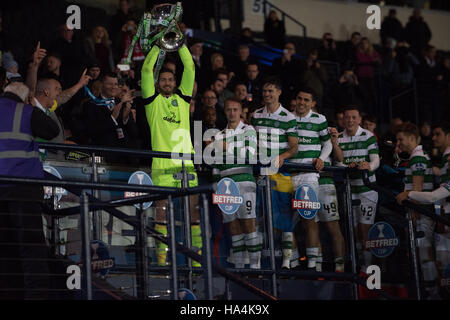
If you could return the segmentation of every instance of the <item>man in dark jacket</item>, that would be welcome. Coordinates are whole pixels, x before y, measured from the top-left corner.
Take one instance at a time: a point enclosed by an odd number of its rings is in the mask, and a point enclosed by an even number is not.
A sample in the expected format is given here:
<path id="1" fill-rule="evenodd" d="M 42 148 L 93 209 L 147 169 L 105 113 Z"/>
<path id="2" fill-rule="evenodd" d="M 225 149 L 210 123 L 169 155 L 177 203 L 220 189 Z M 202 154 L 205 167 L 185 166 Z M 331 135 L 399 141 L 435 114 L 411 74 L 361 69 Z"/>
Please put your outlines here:
<path id="1" fill-rule="evenodd" d="M 411 49 L 418 57 L 422 49 L 428 44 L 431 39 L 432 35 L 427 23 L 423 20 L 420 9 L 415 8 L 413 14 L 410 18 L 405 28 L 405 40 L 411 45 Z"/>
<path id="2" fill-rule="evenodd" d="M 131 109 L 131 103 L 134 98 L 132 90 L 129 91 L 121 97 L 119 101 L 115 99 L 120 95 L 117 75 L 110 73 L 102 76 L 101 100 L 108 101 L 107 105 L 93 101 L 89 102 L 84 106 L 87 117 L 87 129 L 94 145 L 123 148 L 130 147 L 131 138 L 137 138 L 138 132 L 136 124 L 132 118 Z M 110 155 L 106 157 L 108 162 L 121 162 L 124 156 Z"/>
<path id="3" fill-rule="evenodd" d="M 42 215 L 43 187 L 35 185 L 13 185 L 2 183 L 0 189 L 0 299 L 47 299 L 49 284 L 48 251 L 43 232 Z M 4 93 L 0 98 L 0 107 L 2 114 L 0 121 L 0 175 L 18 177 L 44 179 L 44 172 L 35 137 L 49 140 L 57 136 L 59 132 L 58 125 L 40 109 L 24 103 L 30 90 L 22 83 L 16 82 L 7 86 Z"/>
<path id="4" fill-rule="evenodd" d="M 284 47 L 283 53 L 281 57 L 274 59 L 272 66 L 272 70 L 274 75 L 281 79 L 282 83 L 283 91 L 281 100 L 285 104 L 287 104 L 287 100 L 295 94 L 294 90 L 298 84 L 298 79 L 302 72 L 305 71 L 302 67 L 302 62 L 296 55 L 296 49 L 294 43 L 290 42 L 287 42 Z"/>
<path id="5" fill-rule="evenodd" d="M 402 40 L 403 38 L 403 27 L 401 23 L 397 18 L 396 15 L 396 11 L 395 9 L 391 9 L 388 16 L 383 20 L 380 31 L 380 36 L 382 43 L 383 44 L 384 44 L 387 38 L 392 38 L 396 40 L 398 42 Z"/>

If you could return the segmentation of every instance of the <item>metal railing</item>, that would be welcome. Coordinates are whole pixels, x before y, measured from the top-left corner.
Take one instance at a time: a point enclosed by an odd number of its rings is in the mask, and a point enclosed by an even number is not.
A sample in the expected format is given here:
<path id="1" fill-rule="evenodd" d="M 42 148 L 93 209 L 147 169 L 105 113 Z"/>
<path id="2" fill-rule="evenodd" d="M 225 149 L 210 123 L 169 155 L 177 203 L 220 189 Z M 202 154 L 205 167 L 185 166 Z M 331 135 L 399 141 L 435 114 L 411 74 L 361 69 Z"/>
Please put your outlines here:
<path id="1" fill-rule="evenodd" d="M 278 7 L 274 5 L 270 2 L 265 0 L 263 0 L 263 9 L 264 17 L 267 18 L 268 14 L 267 15 L 267 10 L 272 8 L 276 10 L 281 13 L 282 17 L 283 24 L 285 25 L 286 18 L 287 18 L 302 28 L 303 37 L 306 39 L 307 35 L 307 29 L 306 25 L 305 25 Z"/>
<path id="2" fill-rule="evenodd" d="M 419 274 L 419 267 L 417 255 L 416 242 L 416 236 L 412 217 L 411 212 L 412 211 L 408 210 L 406 216 L 408 224 L 408 230 L 410 258 L 410 264 L 414 278 L 415 291 L 417 300 L 422 300 L 421 285 L 421 280 Z M 416 204 L 409 200 L 403 200 L 402 205 L 409 209 L 413 210 L 418 213 L 427 217 L 431 218 L 433 221 L 441 223 L 447 226 L 450 226 L 450 220 L 442 216 L 436 214 L 427 210 L 421 206 Z M 367 171 L 363 171 L 363 181 L 365 185 L 371 189 L 388 197 L 396 199 L 394 193 L 375 184 L 370 182 Z M 398 212 L 392 211 L 399 215 L 403 216 L 403 214 Z"/>

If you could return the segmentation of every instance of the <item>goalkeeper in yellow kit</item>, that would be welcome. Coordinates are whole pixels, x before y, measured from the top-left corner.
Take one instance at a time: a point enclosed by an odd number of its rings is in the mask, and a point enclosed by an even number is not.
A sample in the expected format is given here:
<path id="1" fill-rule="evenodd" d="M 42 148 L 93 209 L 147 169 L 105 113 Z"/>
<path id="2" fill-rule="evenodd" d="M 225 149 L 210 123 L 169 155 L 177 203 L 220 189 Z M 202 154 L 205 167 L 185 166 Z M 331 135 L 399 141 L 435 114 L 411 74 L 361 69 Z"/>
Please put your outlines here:
<path id="1" fill-rule="evenodd" d="M 141 84 L 147 120 L 150 127 L 152 150 L 165 152 L 188 153 L 194 153 L 190 135 L 189 108 L 191 97 L 193 92 L 195 77 L 195 65 L 188 49 L 185 44 L 178 50 L 184 69 L 180 86 L 176 88 L 175 74 L 170 70 L 162 68 L 156 83 L 153 74 L 154 67 L 159 55 L 159 49 L 155 44 L 146 58 L 142 70 L 142 77 Z M 181 181 L 174 179 L 173 173 L 182 172 L 182 160 L 157 158 L 153 158 L 152 167 L 152 179 L 155 186 L 181 187 Z M 198 211 L 197 207 L 198 201 L 198 196 L 190 196 L 191 233 L 192 247 L 196 250 L 200 251 L 202 245 Z M 166 217 L 167 200 L 156 201 L 156 224 L 155 229 L 161 233 L 167 234 Z M 166 245 L 157 241 L 157 253 L 158 265 L 166 265 Z M 192 160 L 188 160 L 184 162 L 187 173 L 195 175 L 195 180 L 189 180 L 189 187 L 197 186 L 197 177 Z M 194 260 L 192 266 L 200 266 Z"/>

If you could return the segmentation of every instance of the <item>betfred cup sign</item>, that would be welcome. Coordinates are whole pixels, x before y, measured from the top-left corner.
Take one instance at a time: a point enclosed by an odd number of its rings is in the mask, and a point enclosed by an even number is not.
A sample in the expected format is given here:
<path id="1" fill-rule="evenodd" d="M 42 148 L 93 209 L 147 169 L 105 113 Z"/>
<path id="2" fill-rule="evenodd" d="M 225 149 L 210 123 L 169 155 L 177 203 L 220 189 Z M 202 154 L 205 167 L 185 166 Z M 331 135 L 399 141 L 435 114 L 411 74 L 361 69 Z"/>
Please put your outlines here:
<path id="1" fill-rule="evenodd" d="M 378 222 L 371 227 L 368 234 L 368 239 L 365 244 L 365 248 L 371 251 L 372 254 L 380 258 L 384 258 L 390 255 L 393 251 L 399 244 L 399 240 L 396 236 L 395 232 L 391 225 L 385 222 Z"/>
<path id="2" fill-rule="evenodd" d="M 213 194 L 213 204 L 217 204 L 222 212 L 226 214 L 234 214 L 238 210 L 240 206 L 243 202 L 243 198 L 240 194 L 238 186 L 232 179 L 228 178 L 224 178 L 219 181 L 217 188 L 217 192 Z"/>
<path id="3" fill-rule="evenodd" d="M 142 171 L 135 171 L 130 177 L 128 181 L 128 184 L 149 185 L 153 185 L 153 183 L 151 177 L 146 173 Z M 126 191 L 124 194 L 124 198 L 130 198 L 144 195 L 148 195 L 148 193 L 136 192 L 130 191 Z M 152 202 L 146 202 L 144 203 L 143 204 L 143 210 L 145 210 L 149 208 L 152 204 Z M 134 206 L 139 209 L 140 208 L 140 204 L 138 203 L 134 205 Z"/>
<path id="4" fill-rule="evenodd" d="M 307 184 L 301 184 L 296 191 L 294 199 L 292 201 L 292 208 L 297 210 L 301 217 L 305 219 L 314 219 L 322 204 L 318 201 L 318 197 L 312 186 Z"/>

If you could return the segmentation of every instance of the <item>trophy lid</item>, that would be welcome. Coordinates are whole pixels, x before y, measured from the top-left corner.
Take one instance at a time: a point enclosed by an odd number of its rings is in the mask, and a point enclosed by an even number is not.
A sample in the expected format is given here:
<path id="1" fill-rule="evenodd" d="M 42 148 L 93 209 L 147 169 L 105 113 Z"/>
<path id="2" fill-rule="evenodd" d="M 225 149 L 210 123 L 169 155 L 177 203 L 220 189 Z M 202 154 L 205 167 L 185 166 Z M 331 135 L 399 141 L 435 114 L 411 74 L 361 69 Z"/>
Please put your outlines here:
<path id="1" fill-rule="evenodd" d="M 161 21 L 161 20 L 166 19 L 171 15 L 172 11 L 176 5 L 168 3 L 163 3 L 165 4 L 161 4 L 157 5 L 152 9 L 151 14 L 153 18 L 158 20 Z M 181 19 L 181 14 L 180 12 L 180 16 L 177 20 Z"/>

